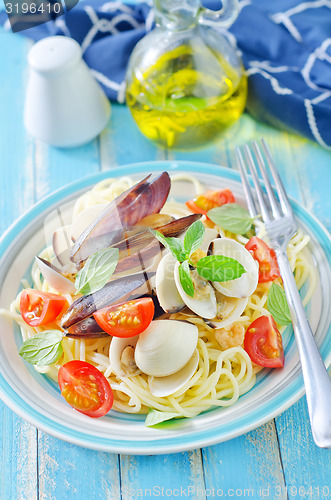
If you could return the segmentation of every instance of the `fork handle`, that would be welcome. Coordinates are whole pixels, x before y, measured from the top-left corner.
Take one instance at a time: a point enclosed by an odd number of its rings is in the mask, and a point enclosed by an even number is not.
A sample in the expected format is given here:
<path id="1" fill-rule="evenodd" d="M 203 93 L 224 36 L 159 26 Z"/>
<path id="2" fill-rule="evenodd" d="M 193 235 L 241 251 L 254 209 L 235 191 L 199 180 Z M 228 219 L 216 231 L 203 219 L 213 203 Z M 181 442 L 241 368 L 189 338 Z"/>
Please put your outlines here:
<path id="1" fill-rule="evenodd" d="M 331 448 L 331 380 L 328 374 L 318 349 L 300 297 L 292 271 L 286 254 L 279 249 L 276 254 L 285 292 L 289 306 L 292 322 L 301 363 L 308 407 L 310 418 L 313 437 L 315 442 L 319 447 L 326 448 Z"/>

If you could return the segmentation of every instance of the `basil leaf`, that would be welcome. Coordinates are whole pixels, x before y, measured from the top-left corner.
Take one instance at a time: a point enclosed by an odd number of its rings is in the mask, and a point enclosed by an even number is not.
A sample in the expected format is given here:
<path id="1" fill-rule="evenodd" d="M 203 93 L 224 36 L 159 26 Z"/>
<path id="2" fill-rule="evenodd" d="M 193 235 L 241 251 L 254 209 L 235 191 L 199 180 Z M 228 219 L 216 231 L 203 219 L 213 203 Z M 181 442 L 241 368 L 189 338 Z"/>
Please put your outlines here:
<path id="1" fill-rule="evenodd" d="M 230 203 L 220 206 L 221 207 L 216 207 L 207 212 L 207 216 L 216 224 L 224 229 L 236 234 L 246 234 L 251 228 L 253 220 L 247 210 L 235 203 Z"/>
<path id="2" fill-rule="evenodd" d="M 166 237 L 161 233 L 157 231 L 153 230 L 151 230 L 151 231 L 154 235 L 172 254 L 179 262 L 183 262 L 186 259 L 182 243 L 179 239 L 172 237 Z"/>
<path id="3" fill-rule="evenodd" d="M 193 298 L 194 295 L 194 288 L 193 283 L 190 272 L 189 265 L 188 261 L 186 259 L 179 267 L 179 274 L 180 282 L 186 294 Z"/>
<path id="4" fill-rule="evenodd" d="M 145 426 L 153 426 L 165 421 L 172 419 L 179 416 L 178 413 L 169 412 L 165 412 L 154 410 L 149 410 L 149 412 L 145 420 Z"/>
<path id="5" fill-rule="evenodd" d="M 197 267 L 196 267 L 198 274 L 206 280 L 222 282 L 230 281 L 238 278 L 242 276 L 246 271 L 244 267 L 236 260 L 232 258 L 221 255 L 209 255 L 211 256 L 202 257 L 197 263 Z"/>
<path id="6" fill-rule="evenodd" d="M 63 332 L 56 330 L 44 331 L 46 332 L 39 333 L 28 339 L 23 343 L 19 351 L 19 355 L 26 361 L 34 365 L 41 366 L 46 366 L 55 363 L 62 356 L 63 352 L 61 341 L 64 336 Z"/>
<path id="7" fill-rule="evenodd" d="M 202 243 L 204 236 L 205 230 L 204 226 L 200 220 L 197 220 L 189 227 L 185 235 L 184 240 L 184 249 L 185 253 L 189 256 L 195 251 L 199 248 Z"/>
<path id="8" fill-rule="evenodd" d="M 75 282 L 75 286 L 78 292 L 85 294 L 93 293 L 101 289 L 108 281 L 115 269 L 119 258 L 119 250 L 116 248 L 108 248 L 96 252 L 88 258 L 83 268 L 77 274 Z"/>
<path id="9" fill-rule="evenodd" d="M 289 308 L 286 297 L 285 292 L 281 286 L 277 284 L 273 283 L 270 288 L 268 295 L 267 302 L 267 307 L 269 311 L 272 315 L 276 322 L 280 325 L 288 325 L 291 321 L 290 313 Z"/>

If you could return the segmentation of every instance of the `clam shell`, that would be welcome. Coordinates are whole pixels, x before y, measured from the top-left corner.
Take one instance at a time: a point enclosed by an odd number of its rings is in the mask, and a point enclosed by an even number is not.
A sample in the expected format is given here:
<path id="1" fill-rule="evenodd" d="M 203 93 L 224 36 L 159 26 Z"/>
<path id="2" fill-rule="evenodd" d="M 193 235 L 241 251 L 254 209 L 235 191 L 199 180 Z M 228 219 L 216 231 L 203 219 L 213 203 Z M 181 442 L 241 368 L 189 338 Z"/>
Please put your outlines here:
<path id="1" fill-rule="evenodd" d="M 245 309 L 248 302 L 248 297 L 242 298 L 229 297 L 224 295 L 219 292 L 216 292 L 216 296 L 218 305 L 218 313 L 219 311 L 219 305 L 221 305 L 221 316 L 223 317 L 218 320 L 214 320 L 206 322 L 212 327 L 215 328 L 223 328 L 230 325 L 239 319 Z"/>
<path id="2" fill-rule="evenodd" d="M 199 295 L 196 291 L 193 297 L 190 297 L 184 290 L 180 282 L 179 273 L 179 262 L 176 262 L 175 266 L 174 275 L 176 286 L 179 293 L 182 299 L 187 306 L 195 313 L 202 318 L 211 319 L 215 317 L 217 312 L 217 307 L 215 291 L 209 282 L 205 282 L 204 293 Z"/>
<path id="3" fill-rule="evenodd" d="M 246 272 L 239 278 L 226 282 L 212 282 L 216 290 L 227 296 L 241 298 L 250 296 L 256 289 L 258 282 L 258 267 L 256 262 L 243 245 L 229 238 L 219 238 L 212 241 L 210 249 L 211 249 L 212 254 L 226 256 L 235 259 L 245 268 Z"/>
<path id="4" fill-rule="evenodd" d="M 63 293 L 76 294 L 76 289 L 73 283 L 65 277 L 61 275 L 59 271 L 53 266 L 49 263 L 43 259 L 39 257 L 35 257 L 36 261 L 41 272 L 44 278 L 49 284 L 53 288 L 57 290 L 58 292 Z"/>
<path id="5" fill-rule="evenodd" d="M 135 347 L 139 338 L 139 335 L 127 338 L 113 337 L 110 344 L 109 353 L 109 357 L 112 370 L 117 376 L 123 377 L 128 375 L 123 369 L 121 363 L 121 356 L 124 350 L 127 346 L 131 346 Z"/>
<path id="6" fill-rule="evenodd" d="M 195 372 L 198 366 L 199 362 L 199 354 L 197 348 L 190 359 L 181 370 L 171 375 L 164 377 L 149 377 L 148 383 L 149 385 L 150 391 L 154 396 L 159 397 L 165 397 L 170 395 L 174 393 L 180 389 L 191 379 Z"/>
<path id="7" fill-rule="evenodd" d="M 162 259 L 158 266 L 156 273 L 156 291 L 159 302 L 164 311 L 168 313 L 174 313 L 180 311 L 185 305 L 185 304 L 179 293 L 175 282 L 174 273 L 175 266 L 177 261 L 176 260 L 171 253 L 167 253 Z"/>
<path id="8" fill-rule="evenodd" d="M 210 245 L 213 240 L 217 238 L 218 234 L 218 231 L 214 229 L 210 228 L 205 228 L 205 231 L 203 240 L 201 246 L 200 244 L 200 249 L 207 253 Z"/>
<path id="9" fill-rule="evenodd" d="M 136 364 L 140 370 L 148 375 L 158 377 L 165 377 L 181 370 L 186 364 L 192 356 L 196 348 L 198 339 L 198 328 L 194 325 L 187 322 L 172 320 L 157 320 L 152 322 L 146 330 L 140 334 L 135 351 L 135 360 Z"/>

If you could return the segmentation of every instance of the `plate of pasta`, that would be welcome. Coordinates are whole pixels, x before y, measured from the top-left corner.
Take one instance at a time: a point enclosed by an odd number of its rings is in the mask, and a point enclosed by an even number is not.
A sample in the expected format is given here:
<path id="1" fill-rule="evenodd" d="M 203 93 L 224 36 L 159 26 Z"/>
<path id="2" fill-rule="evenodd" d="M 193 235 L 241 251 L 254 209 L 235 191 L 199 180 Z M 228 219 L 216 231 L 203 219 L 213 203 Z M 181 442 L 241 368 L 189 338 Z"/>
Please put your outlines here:
<path id="1" fill-rule="evenodd" d="M 127 165 L 80 180 L 52 194 L 30 209 L 5 234 L 0 243 L 0 396 L 8 406 L 33 425 L 63 440 L 89 448 L 119 453 L 142 454 L 173 453 L 222 442 L 248 432 L 280 414 L 304 394 L 303 381 L 287 303 L 274 252 L 269 246 L 262 221 L 249 217 L 238 172 L 210 164 L 164 161 Z M 329 233 L 301 206 L 293 200 L 293 207 L 299 223 L 299 230 L 288 246 L 288 257 L 322 356 L 327 366 L 331 361 L 331 269 L 331 247 Z"/>

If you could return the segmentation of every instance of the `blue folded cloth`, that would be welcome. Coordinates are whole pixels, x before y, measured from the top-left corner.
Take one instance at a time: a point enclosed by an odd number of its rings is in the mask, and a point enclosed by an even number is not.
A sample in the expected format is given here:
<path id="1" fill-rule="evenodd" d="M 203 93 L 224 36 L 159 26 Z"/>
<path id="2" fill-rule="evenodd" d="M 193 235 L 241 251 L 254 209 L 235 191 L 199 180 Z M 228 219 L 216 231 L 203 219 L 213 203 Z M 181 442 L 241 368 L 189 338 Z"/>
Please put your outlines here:
<path id="1" fill-rule="evenodd" d="M 272 2 L 261 0 L 240 0 L 240 14 L 230 29 L 242 54 L 243 61 L 249 78 L 249 92 L 247 109 L 254 117 L 277 127 L 292 131 L 314 140 L 326 148 L 331 148 L 331 0 L 317 0 L 302 2 L 295 0 L 279 0 Z M 153 12 L 146 3 L 131 4 L 100 0 L 85 0 L 57 20 L 26 30 L 21 33 L 36 40 L 51 35 L 67 35 L 77 40 L 82 46 L 84 58 L 110 99 L 124 102 L 124 78 L 128 60 L 135 45 L 153 26 Z M 207 0 L 204 4 L 210 8 L 220 8 L 220 3 L 214 0 Z"/>

